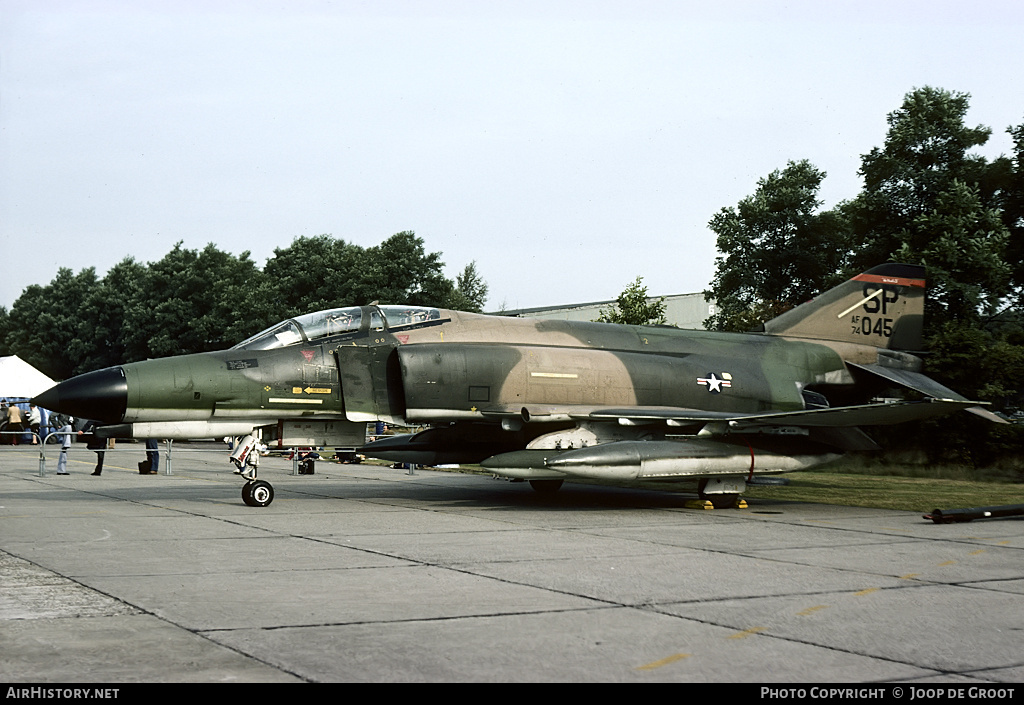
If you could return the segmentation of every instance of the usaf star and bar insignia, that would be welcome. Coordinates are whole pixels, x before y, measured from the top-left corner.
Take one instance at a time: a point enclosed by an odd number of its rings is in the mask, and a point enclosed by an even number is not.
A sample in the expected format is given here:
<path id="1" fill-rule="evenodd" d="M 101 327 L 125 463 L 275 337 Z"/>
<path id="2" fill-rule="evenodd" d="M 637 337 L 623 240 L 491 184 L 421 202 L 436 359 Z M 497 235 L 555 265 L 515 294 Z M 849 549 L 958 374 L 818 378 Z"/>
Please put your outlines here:
<path id="1" fill-rule="evenodd" d="M 710 393 L 721 393 L 724 388 L 728 388 L 732 386 L 732 376 L 729 372 L 724 372 L 719 376 L 712 372 L 703 378 L 697 378 L 697 383 L 702 386 L 705 386 Z"/>

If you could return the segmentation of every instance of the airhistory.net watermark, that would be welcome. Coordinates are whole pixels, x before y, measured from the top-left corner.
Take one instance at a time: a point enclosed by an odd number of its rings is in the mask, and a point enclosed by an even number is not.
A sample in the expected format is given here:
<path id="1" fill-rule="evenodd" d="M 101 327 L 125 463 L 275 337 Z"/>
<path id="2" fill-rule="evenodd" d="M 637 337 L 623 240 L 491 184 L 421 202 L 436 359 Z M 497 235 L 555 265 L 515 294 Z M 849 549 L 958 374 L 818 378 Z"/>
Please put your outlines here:
<path id="1" fill-rule="evenodd" d="M 11 686 L 6 689 L 5 698 L 10 699 L 55 699 L 74 700 L 97 699 L 118 699 L 119 688 L 73 688 L 51 687 L 17 687 Z"/>

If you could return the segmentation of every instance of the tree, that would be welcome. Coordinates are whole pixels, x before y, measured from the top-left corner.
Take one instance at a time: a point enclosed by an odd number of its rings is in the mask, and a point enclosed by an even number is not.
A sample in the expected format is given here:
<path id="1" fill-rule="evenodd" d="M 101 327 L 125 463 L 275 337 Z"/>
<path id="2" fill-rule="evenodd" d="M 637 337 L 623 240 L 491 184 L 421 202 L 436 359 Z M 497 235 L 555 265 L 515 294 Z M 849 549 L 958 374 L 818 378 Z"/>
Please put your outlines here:
<path id="1" fill-rule="evenodd" d="M 992 188 L 981 189 L 981 183 L 990 184 L 991 167 L 984 158 L 968 151 L 987 142 L 992 130 L 983 126 L 968 128 L 964 123 L 970 95 L 926 87 L 907 93 L 902 106 L 888 116 L 889 129 L 883 148 L 874 148 L 862 158 L 863 191 L 857 198 L 843 206 L 858 246 L 851 256 L 853 268 L 860 270 L 892 260 L 925 265 L 929 271 L 930 301 L 926 325 L 939 326 L 945 317 L 969 315 L 976 318 L 992 308 L 1007 292 L 1009 269 L 1005 257 L 1008 233 L 999 216 Z"/>
<path id="2" fill-rule="evenodd" d="M 481 313 L 486 302 L 489 287 L 479 274 L 475 260 L 468 264 L 456 279 L 456 292 L 464 303 L 453 307 L 459 310 Z"/>
<path id="3" fill-rule="evenodd" d="M 912 224 L 913 236 L 901 245 L 893 257 L 900 262 L 923 264 L 927 266 L 929 287 L 925 316 L 935 324 L 945 320 L 979 321 L 981 316 L 994 314 L 1008 291 L 1010 268 L 1004 257 L 1009 234 L 997 209 L 983 207 L 976 187 L 954 181 L 938 195 L 934 209 L 915 218 Z"/>
<path id="4" fill-rule="evenodd" d="M 666 324 L 664 297 L 654 299 L 648 296 L 647 287 L 642 284 L 642 277 L 638 276 L 635 281 L 620 294 L 615 304 L 609 308 L 600 310 L 597 322 L 613 323 L 629 325 L 662 325 Z"/>
<path id="5" fill-rule="evenodd" d="M 62 268 L 48 286 L 30 285 L 15 302 L 9 314 L 6 347 L 10 354 L 14 354 L 54 379 L 64 379 L 88 370 L 94 357 L 96 321 L 95 294 L 99 286 L 94 268 L 88 268 L 75 275 L 69 268 Z"/>
<path id="6" fill-rule="evenodd" d="M 258 287 L 262 276 L 246 252 L 237 258 L 220 250 L 211 243 L 201 251 L 183 249 L 180 242 L 162 260 L 150 264 L 144 277 L 140 278 L 137 294 L 124 309 L 124 343 L 127 356 L 133 360 L 223 349 L 239 341 L 240 329 L 247 329 L 251 319 L 239 304 L 247 301 L 246 292 L 249 287 Z"/>
<path id="7" fill-rule="evenodd" d="M 264 269 L 268 285 L 276 295 L 271 297 L 279 301 L 277 320 L 317 310 L 370 303 L 426 305 L 450 308 L 471 308 L 476 302 L 461 293 L 454 282 L 444 277 L 441 253 L 427 253 L 422 239 L 409 230 L 392 235 L 376 247 L 364 248 L 327 235 L 297 238 L 290 247 L 277 250 Z M 478 277 L 474 286 L 482 285 L 486 295 L 486 286 Z"/>
<path id="8" fill-rule="evenodd" d="M 1011 268 L 1011 283 L 1018 308 L 1024 307 L 1024 122 L 1020 125 L 1008 127 L 1006 131 L 1013 138 L 1014 150 L 1012 157 L 1001 157 L 992 164 L 992 171 L 994 175 L 992 188 L 1005 225 L 1009 234 L 1007 243 L 1006 260 Z"/>
<path id="9" fill-rule="evenodd" d="M 125 344 L 125 310 L 138 300 L 148 269 L 129 256 L 110 269 L 85 303 L 88 310 L 87 317 L 93 320 L 91 350 L 82 363 L 83 370 L 103 369 L 130 360 Z"/>
<path id="10" fill-rule="evenodd" d="M 717 312 L 704 324 L 712 329 L 748 331 L 756 324 L 776 316 L 838 282 L 848 253 L 846 225 L 840 214 L 832 211 L 816 212 L 822 203 L 816 195 L 826 174 L 804 160 L 790 163 L 784 170 L 777 170 L 759 181 L 755 194 L 740 201 L 735 208 L 724 208 L 711 219 L 709 226 L 717 235 L 717 246 L 721 254 L 716 259 L 716 273 L 704 298 L 716 301 Z"/>
<path id="11" fill-rule="evenodd" d="M 982 126 L 968 128 L 964 123 L 970 96 L 925 86 L 907 94 L 901 107 L 887 116 L 888 130 L 883 148 L 876 147 L 863 157 L 859 173 L 864 179 L 864 191 L 847 208 L 859 247 L 854 256 L 854 266 L 862 269 L 888 260 L 909 237 L 913 220 L 935 209 L 940 194 L 955 180 L 970 184 L 978 183 L 985 169 L 985 159 L 968 154 L 968 150 L 986 143 L 991 133 L 989 128 Z"/>
<path id="12" fill-rule="evenodd" d="M 449 307 L 454 301 L 455 284 L 443 276 L 442 269 L 441 253 L 426 253 L 423 240 L 410 231 L 403 231 L 392 236 L 377 246 L 366 249 L 361 257 L 355 283 L 355 291 L 358 303 L 365 304 L 375 299 L 386 304 L 404 304 Z"/>
<path id="13" fill-rule="evenodd" d="M 6 307 L 0 306 L 0 356 L 6 356 L 10 354 L 8 350 L 7 337 L 11 328 L 10 317 Z"/>
<path id="14" fill-rule="evenodd" d="M 326 234 L 316 236 L 295 238 L 289 247 L 275 249 L 273 257 L 268 260 L 263 270 L 270 290 L 269 300 L 274 302 L 272 320 L 267 321 L 268 326 L 274 321 L 318 310 L 368 303 L 369 300 L 357 300 L 355 282 L 359 277 L 364 249 Z"/>

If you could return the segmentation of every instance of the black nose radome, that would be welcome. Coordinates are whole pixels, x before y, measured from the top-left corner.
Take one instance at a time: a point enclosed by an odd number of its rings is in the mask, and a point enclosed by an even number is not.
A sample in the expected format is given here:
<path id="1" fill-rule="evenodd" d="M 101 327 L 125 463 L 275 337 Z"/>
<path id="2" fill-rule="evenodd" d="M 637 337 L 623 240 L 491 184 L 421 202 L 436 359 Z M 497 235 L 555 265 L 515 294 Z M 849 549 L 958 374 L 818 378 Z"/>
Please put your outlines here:
<path id="1" fill-rule="evenodd" d="M 111 367 L 72 378 L 53 387 L 34 398 L 31 403 L 48 410 L 105 423 L 117 423 L 122 421 L 127 407 L 127 383 L 123 369 L 119 367 Z"/>

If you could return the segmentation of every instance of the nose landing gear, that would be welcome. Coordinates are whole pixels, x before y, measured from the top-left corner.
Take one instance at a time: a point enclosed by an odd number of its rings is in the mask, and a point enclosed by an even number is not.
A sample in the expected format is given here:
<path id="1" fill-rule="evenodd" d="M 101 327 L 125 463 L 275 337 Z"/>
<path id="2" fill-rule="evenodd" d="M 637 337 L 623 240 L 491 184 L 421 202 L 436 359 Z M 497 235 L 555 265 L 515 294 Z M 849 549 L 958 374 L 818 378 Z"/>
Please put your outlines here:
<path id="1" fill-rule="evenodd" d="M 257 479 L 257 473 L 259 461 L 259 453 L 255 450 L 257 443 L 257 439 L 249 435 L 241 439 L 230 457 L 231 462 L 235 464 L 236 468 L 235 473 L 240 475 L 247 480 L 242 489 L 242 499 L 246 505 L 254 507 L 267 507 L 274 499 L 274 490 L 270 483 Z"/>

